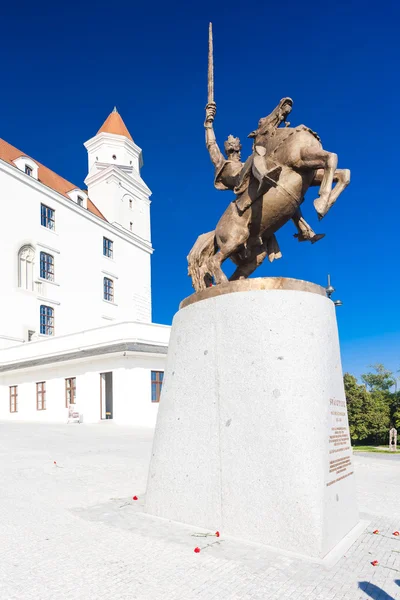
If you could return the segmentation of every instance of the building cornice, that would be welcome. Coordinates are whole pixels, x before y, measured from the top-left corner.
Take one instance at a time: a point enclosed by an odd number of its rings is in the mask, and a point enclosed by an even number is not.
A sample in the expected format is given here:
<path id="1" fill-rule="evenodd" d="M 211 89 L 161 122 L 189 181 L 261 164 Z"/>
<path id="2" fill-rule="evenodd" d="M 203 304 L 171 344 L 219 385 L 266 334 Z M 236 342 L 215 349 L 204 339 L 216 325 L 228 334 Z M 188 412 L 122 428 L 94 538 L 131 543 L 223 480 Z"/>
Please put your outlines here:
<path id="1" fill-rule="evenodd" d="M 142 149 L 127 137 L 121 135 L 103 132 L 101 132 L 84 143 L 84 145 L 88 152 L 93 152 L 100 148 L 104 143 L 104 142 L 108 142 L 115 146 L 119 147 L 118 146 L 126 148 L 129 151 L 138 156 L 139 160 L 139 168 L 143 167 Z"/>
<path id="2" fill-rule="evenodd" d="M 125 185 L 125 189 L 131 189 L 137 190 L 146 196 L 146 200 L 152 193 L 139 174 L 134 171 L 129 175 L 126 173 L 116 165 L 110 165 L 107 167 L 100 170 L 92 175 L 88 175 L 84 181 L 85 185 L 89 186 L 93 186 L 108 180 L 113 177 L 117 178 L 117 181 L 122 181 Z"/>
<path id="3" fill-rule="evenodd" d="M 41 182 L 27 175 L 16 167 L 0 159 L 0 171 L 4 172 L 20 182 L 34 189 L 50 199 L 59 203 L 83 217 L 98 225 L 103 229 L 113 234 L 118 236 L 126 241 L 150 254 L 154 252 L 151 244 L 133 233 L 126 231 L 115 226 L 114 224 L 104 220 L 87 210 L 84 210 L 71 199 L 50 188 Z"/>
<path id="4" fill-rule="evenodd" d="M 40 366 L 55 364 L 68 361 L 77 360 L 81 361 L 88 358 L 99 357 L 103 358 L 107 355 L 114 355 L 119 354 L 125 357 L 127 353 L 131 354 L 160 355 L 167 355 L 168 346 L 137 342 L 121 342 L 118 343 L 84 349 L 79 349 L 75 351 L 62 353 L 56 355 L 37 358 L 32 358 L 11 363 L 0 365 L 0 373 L 5 373 L 21 369 L 34 368 Z"/>

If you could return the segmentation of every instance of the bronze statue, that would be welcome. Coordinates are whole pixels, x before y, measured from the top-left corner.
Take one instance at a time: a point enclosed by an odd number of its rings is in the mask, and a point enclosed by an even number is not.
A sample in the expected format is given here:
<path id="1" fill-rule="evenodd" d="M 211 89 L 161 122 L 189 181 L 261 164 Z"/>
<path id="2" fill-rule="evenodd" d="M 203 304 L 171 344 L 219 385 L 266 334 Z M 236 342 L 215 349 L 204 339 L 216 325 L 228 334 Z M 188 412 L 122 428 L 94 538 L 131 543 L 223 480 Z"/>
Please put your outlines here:
<path id="1" fill-rule="evenodd" d="M 309 187 L 319 185 L 319 196 L 313 203 L 320 220 L 324 217 L 350 181 L 350 170 L 337 168 L 337 155 L 324 150 L 317 134 L 304 125 L 293 128 L 285 121 L 292 109 L 293 101 L 284 97 L 271 114 L 259 121 L 258 128 L 248 135 L 253 139 L 253 151 L 245 163 L 241 162 L 241 145 L 239 139 L 230 135 L 224 145 L 227 158 L 219 151 L 213 128 L 215 114 L 212 39 L 212 32 L 210 23 L 209 43 L 208 100 L 205 123 L 207 148 L 215 168 L 215 188 L 222 190 L 233 190 L 236 197 L 228 206 L 218 223 L 215 231 L 200 235 L 188 256 L 189 271 L 195 291 L 200 291 L 213 283 L 218 284 L 228 281 L 220 266 L 228 257 L 238 266 L 230 280 L 247 278 L 268 257 L 270 261 L 282 257 L 275 234 L 288 220 L 293 220 L 298 232 L 295 236 L 299 240 L 314 243 L 325 235 L 316 234 L 304 219 L 300 210 L 300 206 Z M 286 127 L 279 127 L 284 122 Z"/>

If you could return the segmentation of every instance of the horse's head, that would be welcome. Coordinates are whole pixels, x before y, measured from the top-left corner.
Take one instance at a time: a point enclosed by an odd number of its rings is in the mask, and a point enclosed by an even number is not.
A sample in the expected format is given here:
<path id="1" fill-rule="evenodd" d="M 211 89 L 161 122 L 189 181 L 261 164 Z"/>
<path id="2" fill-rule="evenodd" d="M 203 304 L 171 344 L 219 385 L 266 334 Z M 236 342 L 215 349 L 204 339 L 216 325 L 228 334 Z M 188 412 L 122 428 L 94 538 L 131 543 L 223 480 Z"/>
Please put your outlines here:
<path id="1" fill-rule="evenodd" d="M 289 115 L 291 111 L 293 106 L 293 102 L 291 98 L 287 97 L 282 99 L 276 108 L 267 116 L 259 120 L 258 127 L 255 131 L 251 132 L 248 136 L 250 138 L 255 138 L 258 136 L 268 134 L 272 130 L 276 129 L 282 122 L 286 121 L 287 116 Z"/>

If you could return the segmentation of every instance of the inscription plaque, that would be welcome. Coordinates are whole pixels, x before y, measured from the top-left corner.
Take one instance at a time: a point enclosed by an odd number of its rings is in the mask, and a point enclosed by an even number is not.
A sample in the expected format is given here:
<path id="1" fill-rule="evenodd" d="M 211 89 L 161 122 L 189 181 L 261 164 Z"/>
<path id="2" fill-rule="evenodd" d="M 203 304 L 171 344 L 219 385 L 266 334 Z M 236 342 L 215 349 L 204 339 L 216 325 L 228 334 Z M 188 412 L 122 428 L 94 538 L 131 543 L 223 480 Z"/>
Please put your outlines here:
<path id="1" fill-rule="evenodd" d="M 328 471 L 329 475 L 326 485 L 328 487 L 352 475 L 353 475 L 351 455 L 351 445 L 348 424 L 346 401 L 332 398 L 329 401 L 329 420 L 330 424 L 329 431 L 329 467 Z"/>

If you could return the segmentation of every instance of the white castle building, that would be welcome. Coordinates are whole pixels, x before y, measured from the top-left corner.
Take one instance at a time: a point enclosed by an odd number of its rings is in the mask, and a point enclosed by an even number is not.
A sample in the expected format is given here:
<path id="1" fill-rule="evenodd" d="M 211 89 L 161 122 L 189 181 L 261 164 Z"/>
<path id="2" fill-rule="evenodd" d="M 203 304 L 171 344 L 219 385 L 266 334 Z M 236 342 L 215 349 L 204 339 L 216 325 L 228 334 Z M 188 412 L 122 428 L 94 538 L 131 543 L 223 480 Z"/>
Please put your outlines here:
<path id="1" fill-rule="evenodd" d="M 142 151 L 134 142 L 119 113 L 114 109 L 95 136 L 85 143 L 88 154 L 88 174 L 85 180 L 86 191 L 77 187 L 0 138 L 0 197 L 2 218 L 0 225 L 3 253 L 0 269 L 3 288 L 0 322 L 0 420 L 41 420 L 66 422 L 70 419 L 80 419 L 87 423 L 107 419 L 139 426 L 153 426 L 155 422 L 169 337 L 169 327 L 151 323 L 151 280 L 150 191 L 141 177 Z"/>

